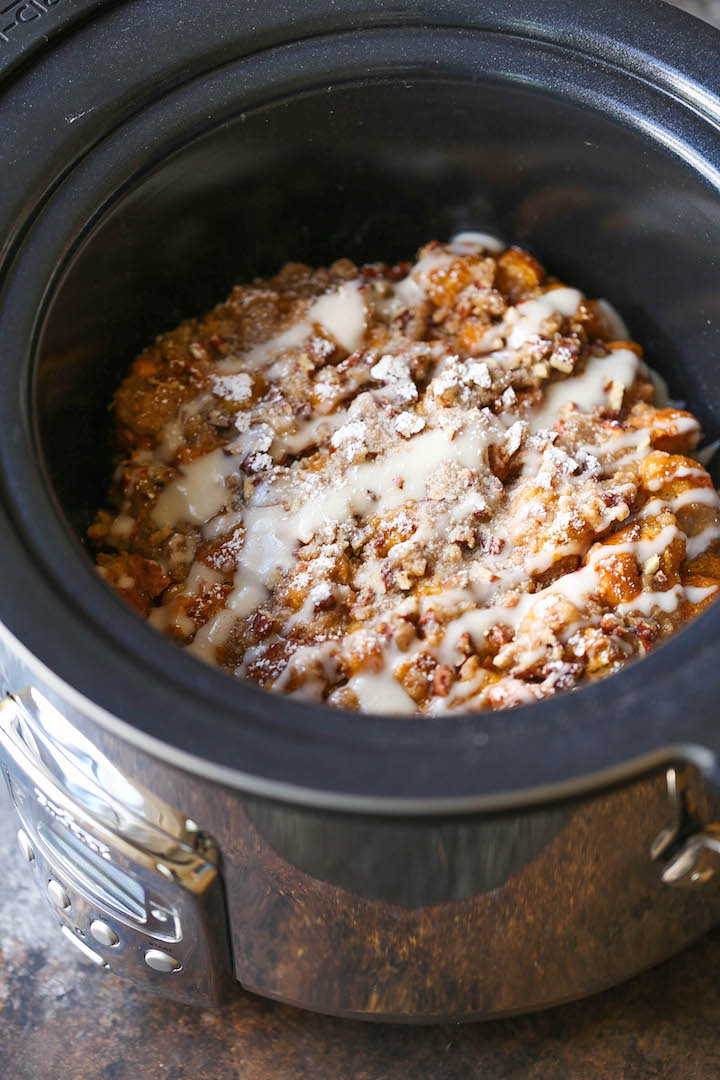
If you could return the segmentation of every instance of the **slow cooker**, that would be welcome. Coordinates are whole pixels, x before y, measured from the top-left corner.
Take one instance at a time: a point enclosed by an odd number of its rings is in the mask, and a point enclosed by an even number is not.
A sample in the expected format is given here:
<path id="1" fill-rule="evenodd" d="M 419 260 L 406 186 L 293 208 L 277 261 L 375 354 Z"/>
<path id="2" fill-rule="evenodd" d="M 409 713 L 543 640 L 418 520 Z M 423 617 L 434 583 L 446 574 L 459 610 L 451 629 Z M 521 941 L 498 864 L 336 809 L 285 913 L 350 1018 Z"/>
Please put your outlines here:
<path id="1" fill-rule="evenodd" d="M 557 274 L 616 305 L 677 397 L 699 416 L 709 442 L 720 434 L 720 106 L 717 32 L 656 0 L 594 6 L 570 0 L 304 0 L 214 0 L 20 0 L 4 6 L 0 19 L 3 196 L 0 206 L 0 435 L 2 756 L 22 853 L 63 934 L 97 966 L 182 1001 L 214 1004 L 237 983 L 261 995 L 342 1016 L 403 1020 L 471 1019 L 536 1009 L 606 988 L 679 949 L 718 920 L 720 604 L 641 662 L 581 691 L 503 713 L 420 718 L 353 715 L 276 697 L 206 667 L 143 624 L 98 578 L 80 539 L 108 479 L 107 404 L 131 357 L 155 334 L 210 306 L 238 283 L 295 260 L 406 258 L 426 239 L 479 228 L 530 248 Z"/>

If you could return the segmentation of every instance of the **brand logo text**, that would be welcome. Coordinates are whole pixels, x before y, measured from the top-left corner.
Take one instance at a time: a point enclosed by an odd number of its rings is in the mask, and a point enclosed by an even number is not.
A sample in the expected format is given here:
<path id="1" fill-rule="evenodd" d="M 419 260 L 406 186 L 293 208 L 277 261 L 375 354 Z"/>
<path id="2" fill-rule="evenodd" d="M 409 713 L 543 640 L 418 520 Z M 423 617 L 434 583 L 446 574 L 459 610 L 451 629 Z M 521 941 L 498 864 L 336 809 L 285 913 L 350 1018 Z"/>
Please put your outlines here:
<path id="1" fill-rule="evenodd" d="M 61 0 L 16 0 L 0 9 L 0 42 L 8 43 L 17 37 L 17 33 L 22 31 L 24 26 L 33 22 L 46 13 L 52 7 L 61 2 Z"/>

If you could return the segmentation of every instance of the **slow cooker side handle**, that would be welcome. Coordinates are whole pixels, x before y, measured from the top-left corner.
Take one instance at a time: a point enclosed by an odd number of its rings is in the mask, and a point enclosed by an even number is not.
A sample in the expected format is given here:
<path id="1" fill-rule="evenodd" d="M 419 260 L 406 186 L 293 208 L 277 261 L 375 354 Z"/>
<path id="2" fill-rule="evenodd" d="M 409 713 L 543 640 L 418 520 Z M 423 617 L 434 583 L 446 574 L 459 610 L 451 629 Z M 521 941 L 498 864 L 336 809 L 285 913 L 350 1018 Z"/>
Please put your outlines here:
<path id="1" fill-rule="evenodd" d="M 65 937 L 94 965 L 175 1000 L 205 1006 L 219 1004 L 231 980 L 229 940 L 217 848 L 207 833 L 120 772 L 36 690 L 31 688 L 0 702 L 0 762 L 19 821 L 18 844 Z"/>
<path id="2" fill-rule="evenodd" d="M 696 887 L 713 879 L 720 870 L 720 822 L 704 822 L 693 803 L 688 782 L 688 770 L 670 767 L 666 774 L 671 814 L 670 822 L 657 836 L 651 847 L 652 859 L 664 865 L 660 876 L 665 884 L 676 887 Z M 703 774 L 703 782 L 706 792 L 717 806 L 718 790 L 715 777 Z"/>

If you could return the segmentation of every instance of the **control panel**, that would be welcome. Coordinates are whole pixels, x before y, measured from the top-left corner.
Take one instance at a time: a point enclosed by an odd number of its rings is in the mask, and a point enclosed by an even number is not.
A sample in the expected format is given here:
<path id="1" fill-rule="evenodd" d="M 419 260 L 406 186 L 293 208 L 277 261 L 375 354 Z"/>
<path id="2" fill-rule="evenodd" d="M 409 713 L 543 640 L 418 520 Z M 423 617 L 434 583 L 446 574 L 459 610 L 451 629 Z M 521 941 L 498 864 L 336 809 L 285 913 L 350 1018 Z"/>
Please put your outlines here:
<path id="1" fill-rule="evenodd" d="M 31 688 L 5 699 L 0 706 L 0 761 L 18 818 L 18 846 L 66 939 L 92 964 L 174 999 L 202 1005 L 217 1005 L 230 978 L 228 936 L 216 845 L 197 825 L 126 777 L 38 691 Z"/>

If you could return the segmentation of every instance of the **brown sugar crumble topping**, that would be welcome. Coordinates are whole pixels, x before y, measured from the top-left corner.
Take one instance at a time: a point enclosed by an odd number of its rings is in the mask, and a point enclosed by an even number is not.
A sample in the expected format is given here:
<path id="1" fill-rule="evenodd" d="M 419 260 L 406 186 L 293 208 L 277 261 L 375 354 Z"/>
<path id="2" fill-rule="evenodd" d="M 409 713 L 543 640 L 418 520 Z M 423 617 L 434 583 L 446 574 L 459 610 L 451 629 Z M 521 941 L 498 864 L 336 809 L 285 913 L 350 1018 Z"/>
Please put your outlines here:
<path id="1" fill-rule="evenodd" d="M 712 601 L 720 585 L 720 501 L 706 470 L 692 456 L 702 433 L 692 414 L 656 400 L 656 383 L 615 311 L 550 278 L 533 256 L 478 233 L 462 233 L 449 244 L 429 243 L 414 264 L 356 266 L 344 259 L 323 270 L 288 263 L 275 278 L 235 288 L 226 303 L 162 336 L 138 357 L 114 399 L 117 468 L 108 501 L 89 530 L 100 573 L 141 615 L 195 655 L 268 689 L 361 712 L 429 713 L 502 708 L 539 700 L 614 672 L 635 657 L 642 656 Z"/>

